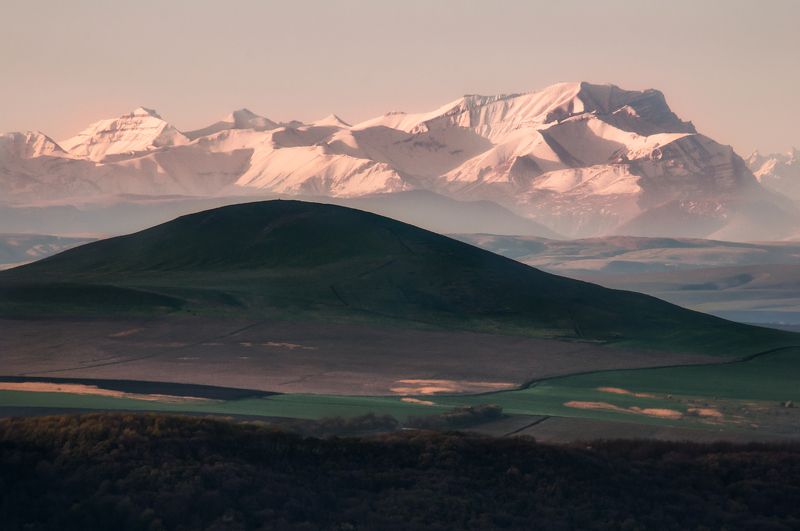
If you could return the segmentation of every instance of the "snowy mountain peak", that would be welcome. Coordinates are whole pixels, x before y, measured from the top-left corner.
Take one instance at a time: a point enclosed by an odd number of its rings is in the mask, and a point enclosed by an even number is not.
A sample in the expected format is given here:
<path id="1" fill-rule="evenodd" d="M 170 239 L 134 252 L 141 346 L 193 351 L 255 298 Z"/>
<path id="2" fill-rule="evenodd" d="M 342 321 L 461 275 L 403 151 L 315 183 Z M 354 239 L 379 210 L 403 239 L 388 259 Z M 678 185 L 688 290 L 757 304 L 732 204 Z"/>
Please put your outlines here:
<path id="1" fill-rule="evenodd" d="M 225 120 L 233 122 L 240 121 L 245 121 L 250 120 L 261 117 L 247 108 L 242 108 L 232 112 L 226 116 Z"/>
<path id="2" fill-rule="evenodd" d="M 493 142 L 499 142 L 515 131 L 547 127 L 570 118 L 589 115 L 600 117 L 606 122 L 620 129 L 642 135 L 650 135 L 656 133 L 697 133 L 692 124 L 681 120 L 671 111 L 662 93 L 656 90 L 632 91 L 622 89 L 614 85 L 602 85 L 583 82 L 567 82 L 555 84 L 535 92 L 502 94 L 489 96 L 469 94 L 428 113 L 390 113 L 357 125 L 353 128 L 359 130 L 377 126 L 382 126 L 413 133 L 427 132 L 455 127 L 468 128 Z"/>
<path id="3" fill-rule="evenodd" d="M 344 128 L 350 128 L 351 124 L 347 123 L 335 114 L 332 113 L 319 120 L 313 122 L 311 125 L 322 127 L 328 126 Z"/>
<path id="4" fill-rule="evenodd" d="M 129 115 L 136 116 L 149 116 L 161 119 L 161 117 L 155 110 L 144 107 L 138 107 Z"/>
<path id="5" fill-rule="evenodd" d="M 67 155 L 65 151 L 54 141 L 50 137 L 40 132 L 29 132 L 13 132 L 0 135 L 0 149 L 6 156 L 10 155 L 25 159 L 28 159 L 45 156 L 55 156 L 59 157 Z"/>
<path id="6" fill-rule="evenodd" d="M 104 193 L 219 195 L 247 192 L 351 197 L 408 190 L 426 190 L 457 199 L 494 201 L 566 236 L 585 237 L 614 234 L 705 236 L 739 239 L 775 238 L 795 234 L 800 218 L 791 202 L 763 189 L 763 185 L 800 198 L 800 153 L 763 156 L 755 152 L 746 163 L 731 149 L 697 132 L 692 124 L 674 115 L 660 90 L 626 90 L 614 85 L 573 82 L 552 85 L 536 92 L 489 95 L 468 94 L 424 113 L 391 112 L 351 127 L 335 114 L 311 123 L 277 123 L 243 108 L 202 129 L 180 133 L 151 109 L 141 108 L 118 118 L 97 122 L 75 137 L 60 144 L 70 154 L 57 159 L 40 155 L 59 153 L 58 145 L 43 136 L 2 137 L 0 156 L 0 193 L 28 198 L 69 198 Z"/>
<path id="7" fill-rule="evenodd" d="M 234 111 L 227 115 L 221 120 L 203 128 L 182 133 L 189 139 L 193 140 L 228 130 L 235 130 L 252 129 L 256 131 L 266 131 L 278 128 L 279 124 L 265 117 L 258 115 L 246 108 L 242 108 Z"/>
<path id="8" fill-rule="evenodd" d="M 181 145 L 188 143 L 188 139 L 151 109 L 140 107 L 131 112 L 115 119 L 107 119 L 96 122 L 74 137 L 61 142 L 60 145 L 73 156 L 97 161 L 101 161 L 111 156 L 135 154 L 165 147 Z"/>
<path id="9" fill-rule="evenodd" d="M 256 114 L 246 108 L 242 108 L 229 114 L 223 121 L 233 124 L 232 128 L 239 129 L 248 129 L 265 130 L 277 128 L 279 124 L 265 117 Z"/>
<path id="10" fill-rule="evenodd" d="M 645 135 L 656 133 L 697 133 L 692 123 L 683 121 L 670 109 L 662 92 L 655 89 L 649 89 L 638 91 L 622 89 L 615 85 L 598 85 L 585 82 L 581 82 L 577 97 L 583 104 L 585 111 L 605 116 L 607 121 L 622 129 Z"/>
<path id="11" fill-rule="evenodd" d="M 800 200 L 800 151 L 793 147 L 786 152 L 763 155 L 756 149 L 746 160 L 747 165 L 761 184 L 780 193 L 784 194 L 795 200 Z"/>

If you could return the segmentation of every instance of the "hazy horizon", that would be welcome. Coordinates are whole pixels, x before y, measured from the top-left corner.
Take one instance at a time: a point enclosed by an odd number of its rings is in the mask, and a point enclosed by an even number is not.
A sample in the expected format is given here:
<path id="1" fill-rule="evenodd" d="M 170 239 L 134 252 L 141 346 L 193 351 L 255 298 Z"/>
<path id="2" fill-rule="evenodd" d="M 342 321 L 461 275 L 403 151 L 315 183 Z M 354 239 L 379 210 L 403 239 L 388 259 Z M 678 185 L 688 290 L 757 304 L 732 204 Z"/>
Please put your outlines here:
<path id="1" fill-rule="evenodd" d="M 800 15 L 800 3 L 781 1 L 762 3 L 738 1 L 672 2 L 666 11 L 655 5 L 632 6 L 620 1 L 598 3 L 567 1 L 556 6 L 548 2 L 367 2 L 363 1 L 274 3 L 242 1 L 226 3 L 225 8 L 206 2 L 175 1 L 168 4 L 148 0 L 132 5 L 96 1 L 3 3 L 0 66 L 5 74 L 0 95 L 7 104 L 0 118 L 0 131 L 40 130 L 58 141 L 73 135 L 93 121 L 126 113 L 139 106 L 152 107 L 182 131 L 209 125 L 234 109 L 244 107 L 275 120 L 315 120 L 333 112 L 353 123 L 393 110 L 414 112 L 431 110 L 466 93 L 493 94 L 534 91 L 556 82 L 581 80 L 633 89 L 656 88 L 664 92 L 672 109 L 684 119 L 693 121 L 700 131 L 746 155 L 752 150 L 781 151 L 800 144 L 800 103 L 796 96 L 800 73 L 795 66 L 800 37 L 794 26 Z"/>

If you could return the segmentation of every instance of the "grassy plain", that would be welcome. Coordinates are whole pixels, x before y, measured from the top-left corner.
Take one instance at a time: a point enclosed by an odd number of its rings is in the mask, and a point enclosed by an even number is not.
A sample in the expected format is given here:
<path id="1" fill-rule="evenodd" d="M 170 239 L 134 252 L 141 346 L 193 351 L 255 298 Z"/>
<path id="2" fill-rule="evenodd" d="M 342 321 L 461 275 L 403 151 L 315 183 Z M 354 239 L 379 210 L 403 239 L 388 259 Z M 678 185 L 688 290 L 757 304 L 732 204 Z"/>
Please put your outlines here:
<path id="1" fill-rule="evenodd" d="M 344 396 L 289 394 L 231 400 L 189 401 L 140 400 L 64 393 L 40 393 L 20 391 L 0 391 L 0 407 L 27 407 L 178 412 L 312 419 L 337 416 L 353 417 L 370 413 L 393 415 L 403 422 L 410 416 L 437 414 L 457 407 L 492 403 L 501 406 L 505 414 L 536 417 L 544 416 L 617 422 L 618 431 L 607 429 L 608 436 L 625 437 L 626 424 L 633 424 L 739 432 L 780 434 L 791 437 L 800 437 L 800 410 L 785 405 L 800 402 L 800 391 L 796 384 L 800 375 L 800 349 L 785 349 L 747 361 L 718 365 L 611 371 L 554 378 L 535 383 L 528 388 L 471 395 Z"/>

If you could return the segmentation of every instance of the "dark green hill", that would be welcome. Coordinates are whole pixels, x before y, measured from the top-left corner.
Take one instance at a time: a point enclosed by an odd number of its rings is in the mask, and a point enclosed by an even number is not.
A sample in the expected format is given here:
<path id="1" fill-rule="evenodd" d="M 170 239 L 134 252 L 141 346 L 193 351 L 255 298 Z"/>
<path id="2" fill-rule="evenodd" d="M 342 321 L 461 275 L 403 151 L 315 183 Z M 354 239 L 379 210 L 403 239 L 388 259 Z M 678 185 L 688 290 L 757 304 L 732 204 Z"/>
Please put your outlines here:
<path id="1" fill-rule="evenodd" d="M 192 312 L 300 319 L 328 319 L 439 326 L 570 339 L 597 340 L 727 354 L 735 354 L 787 341 L 790 335 L 736 324 L 687 310 L 644 295 L 605 288 L 552 275 L 449 238 L 373 214 L 337 206 L 293 201 L 269 201 L 224 207 L 186 216 L 135 234 L 92 243 L 23 267 L 0 273 L 0 312 L 5 315 L 64 313 L 75 314 Z"/>

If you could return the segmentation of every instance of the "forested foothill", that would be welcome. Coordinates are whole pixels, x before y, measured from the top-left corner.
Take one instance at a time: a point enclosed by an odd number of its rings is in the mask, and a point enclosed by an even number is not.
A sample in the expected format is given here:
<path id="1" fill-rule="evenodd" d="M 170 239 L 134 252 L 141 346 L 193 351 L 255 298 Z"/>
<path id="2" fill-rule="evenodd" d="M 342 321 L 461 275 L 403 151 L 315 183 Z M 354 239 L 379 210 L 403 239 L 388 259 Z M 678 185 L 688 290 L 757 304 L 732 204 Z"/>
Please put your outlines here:
<path id="1" fill-rule="evenodd" d="M 5 530 L 81 529 L 150 530 L 226 529 L 451 530 L 476 529 L 799 529 L 800 521 L 800 445 L 794 443 L 733 445 L 635 441 L 599 441 L 549 446 L 527 438 L 490 438 L 458 433 L 411 430 L 361 437 L 310 437 L 258 423 L 195 417 L 117 413 L 3 419 L 0 423 L 0 521 Z M 370 427 L 392 424 L 390 419 L 360 420 Z"/>

